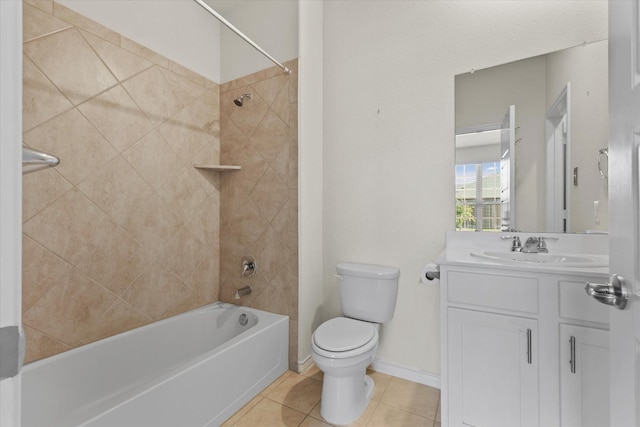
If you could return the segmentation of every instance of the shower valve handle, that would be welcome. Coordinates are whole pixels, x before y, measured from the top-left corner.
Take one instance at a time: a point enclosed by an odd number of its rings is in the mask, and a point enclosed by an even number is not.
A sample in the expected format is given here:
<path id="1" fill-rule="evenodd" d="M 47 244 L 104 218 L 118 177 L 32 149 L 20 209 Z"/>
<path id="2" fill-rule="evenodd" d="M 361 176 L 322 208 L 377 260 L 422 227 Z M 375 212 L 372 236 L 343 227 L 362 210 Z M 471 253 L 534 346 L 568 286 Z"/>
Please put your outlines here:
<path id="1" fill-rule="evenodd" d="M 249 278 L 255 276 L 255 275 L 257 271 L 257 265 L 253 257 L 249 256 L 245 256 L 242 261 L 242 271 L 241 275 Z"/>

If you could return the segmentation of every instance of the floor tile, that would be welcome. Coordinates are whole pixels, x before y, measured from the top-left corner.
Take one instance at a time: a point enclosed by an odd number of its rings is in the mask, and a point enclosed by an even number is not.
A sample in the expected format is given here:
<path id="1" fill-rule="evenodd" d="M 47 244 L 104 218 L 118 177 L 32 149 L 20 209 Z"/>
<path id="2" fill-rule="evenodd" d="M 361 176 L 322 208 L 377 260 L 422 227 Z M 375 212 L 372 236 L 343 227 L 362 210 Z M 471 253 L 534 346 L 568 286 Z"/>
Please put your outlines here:
<path id="1" fill-rule="evenodd" d="M 380 401 L 386 404 L 411 413 L 434 420 L 436 416 L 440 394 L 440 390 L 399 378 L 393 377 L 389 383 Z"/>
<path id="2" fill-rule="evenodd" d="M 308 415 L 319 420 L 323 420 L 323 419 L 320 412 L 320 408 L 321 402 L 318 402 L 311 411 Z"/>
<path id="3" fill-rule="evenodd" d="M 311 377 L 317 380 L 322 381 L 323 379 L 323 373 L 314 363 L 312 366 L 303 373 L 301 374 L 310 377 Z"/>
<path id="4" fill-rule="evenodd" d="M 389 375 L 374 371 L 369 369 L 366 373 L 373 379 L 375 384 L 374 391 L 372 398 L 373 401 L 379 401 L 382 397 L 393 377 Z"/>
<path id="5" fill-rule="evenodd" d="M 402 410 L 396 407 L 380 402 L 377 407 L 367 425 L 369 427 L 388 427 L 392 426 L 397 427 L 432 427 L 434 422 L 433 420 L 419 416 Z"/>
<path id="6" fill-rule="evenodd" d="M 288 375 L 288 377 L 269 392 L 266 397 L 272 400 L 304 413 L 305 415 L 309 413 L 320 400 L 321 397 L 322 383 L 314 379 L 298 374 Z"/>
<path id="7" fill-rule="evenodd" d="M 288 378 L 292 377 L 296 375 L 296 373 L 291 371 L 286 371 L 285 373 L 275 380 L 266 388 L 261 392 L 260 393 L 261 396 L 266 396 L 274 390 L 283 382 Z"/>
<path id="8" fill-rule="evenodd" d="M 322 382 L 322 373 L 314 366 L 302 374 L 291 371 L 286 372 L 256 397 L 225 422 L 222 427 L 254 426 L 261 427 L 284 426 L 317 427 L 330 427 L 335 426 L 323 419 L 320 413 L 320 402 Z M 366 373 L 375 379 L 377 400 L 372 399 L 362 416 L 348 427 L 440 427 L 439 399 L 440 395 L 439 390 L 423 385 L 370 370 Z"/>
<path id="9" fill-rule="evenodd" d="M 369 426 L 373 416 L 378 406 L 379 402 L 377 401 L 371 400 L 368 405 L 365 411 L 356 421 L 349 425 L 349 427 L 365 427 Z"/>
<path id="10" fill-rule="evenodd" d="M 234 425 L 238 421 L 263 399 L 265 398 L 259 395 L 250 401 L 239 410 L 222 424 L 221 427 L 230 427 Z"/>
<path id="11" fill-rule="evenodd" d="M 300 427 L 331 427 L 332 425 L 319 420 L 309 416 L 308 415 L 300 425 Z"/>
<path id="12" fill-rule="evenodd" d="M 254 427 L 258 426 L 273 427 L 297 427 L 305 419 L 305 414 L 267 399 L 263 399 L 235 422 L 234 427 Z"/>
<path id="13" fill-rule="evenodd" d="M 378 404 L 378 401 L 371 400 L 368 405 L 364 413 L 354 422 L 348 425 L 350 427 L 366 427 L 373 415 Z M 321 402 L 319 402 L 312 410 L 309 414 L 309 416 L 321 421 L 326 422 L 322 417 L 320 412 Z"/>

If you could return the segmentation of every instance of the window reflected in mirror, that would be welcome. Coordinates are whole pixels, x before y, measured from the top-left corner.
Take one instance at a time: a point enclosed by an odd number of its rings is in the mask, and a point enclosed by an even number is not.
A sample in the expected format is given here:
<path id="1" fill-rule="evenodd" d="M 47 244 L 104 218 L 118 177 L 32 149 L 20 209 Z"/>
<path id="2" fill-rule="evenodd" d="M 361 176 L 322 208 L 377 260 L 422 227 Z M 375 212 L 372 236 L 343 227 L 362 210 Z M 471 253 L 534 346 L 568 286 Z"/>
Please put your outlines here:
<path id="1" fill-rule="evenodd" d="M 456 231 L 501 231 L 500 162 L 485 162 L 487 163 L 463 164 L 457 164 L 455 169 L 456 179 Z"/>

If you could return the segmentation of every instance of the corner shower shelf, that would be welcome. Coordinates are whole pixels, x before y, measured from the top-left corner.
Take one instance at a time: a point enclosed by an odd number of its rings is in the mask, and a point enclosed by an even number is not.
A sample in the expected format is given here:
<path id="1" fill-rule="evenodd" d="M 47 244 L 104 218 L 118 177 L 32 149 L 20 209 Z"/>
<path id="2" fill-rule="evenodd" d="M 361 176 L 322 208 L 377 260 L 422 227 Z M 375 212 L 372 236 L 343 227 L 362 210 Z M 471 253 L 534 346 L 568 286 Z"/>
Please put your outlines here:
<path id="1" fill-rule="evenodd" d="M 229 165 L 223 165 L 203 164 L 194 164 L 193 167 L 199 169 L 214 171 L 221 172 L 232 171 L 241 169 L 241 166 Z"/>

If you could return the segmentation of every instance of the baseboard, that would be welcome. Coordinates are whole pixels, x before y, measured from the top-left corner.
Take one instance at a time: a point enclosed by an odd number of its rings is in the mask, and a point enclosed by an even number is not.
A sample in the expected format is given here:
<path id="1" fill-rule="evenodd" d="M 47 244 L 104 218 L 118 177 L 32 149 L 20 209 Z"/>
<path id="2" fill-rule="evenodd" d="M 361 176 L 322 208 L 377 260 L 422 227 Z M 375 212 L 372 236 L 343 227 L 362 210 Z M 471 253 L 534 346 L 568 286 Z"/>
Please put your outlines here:
<path id="1" fill-rule="evenodd" d="M 421 370 L 414 368 L 402 366 L 383 361 L 379 359 L 375 359 L 373 363 L 369 366 L 373 370 L 382 373 L 439 389 L 441 388 L 441 383 L 440 376 L 427 371 Z M 298 373 L 303 373 L 312 367 L 314 363 L 310 355 L 304 359 L 297 362 L 298 369 L 297 370 Z"/>
<path id="2" fill-rule="evenodd" d="M 301 374 L 305 372 L 312 367 L 314 363 L 310 355 L 309 355 L 303 360 L 298 360 L 297 365 L 297 372 Z"/>
<path id="3" fill-rule="evenodd" d="M 440 376 L 427 371 L 421 370 L 414 368 L 401 366 L 377 359 L 369 367 L 375 371 L 429 386 L 440 390 L 441 384 Z"/>

